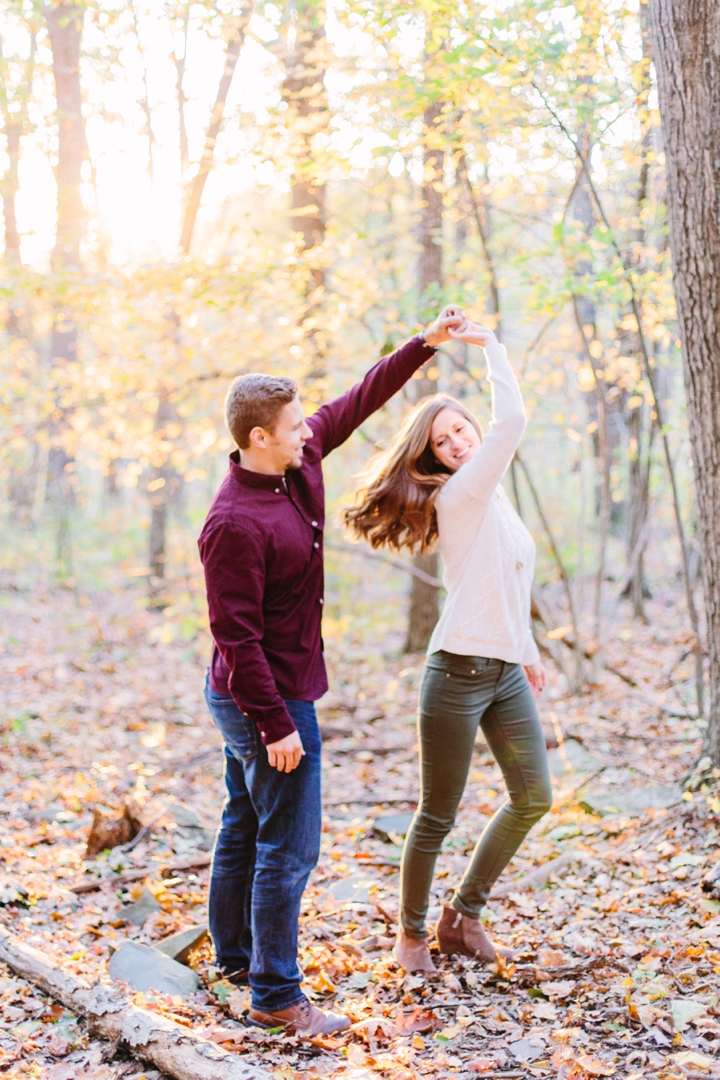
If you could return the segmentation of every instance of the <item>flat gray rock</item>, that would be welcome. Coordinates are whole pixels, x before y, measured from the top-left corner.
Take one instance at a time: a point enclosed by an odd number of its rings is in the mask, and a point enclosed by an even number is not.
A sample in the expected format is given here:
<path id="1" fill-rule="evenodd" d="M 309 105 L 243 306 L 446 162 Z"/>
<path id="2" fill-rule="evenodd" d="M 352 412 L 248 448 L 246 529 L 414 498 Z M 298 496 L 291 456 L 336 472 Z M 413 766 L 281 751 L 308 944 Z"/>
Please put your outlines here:
<path id="1" fill-rule="evenodd" d="M 609 793 L 595 794 L 585 794 L 578 802 L 586 812 L 602 816 L 617 814 L 634 815 L 648 809 L 664 809 L 682 798 L 682 789 L 658 784 L 645 787 L 630 787 Z"/>
<path id="2" fill-rule="evenodd" d="M 125 982 L 138 991 L 145 992 L 152 990 L 156 992 L 188 997 L 200 989 L 200 981 L 195 972 L 167 956 L 157 949 L 126 940 L 112 956 L 109 963 L 109 972 L 113 979 Z"/>
<path id="3" fill-rule="evenodd" d="M 203 823 L 198 814 L 190 807 L 177 802 L 171 802 L 167 808 L 167 813 L 171 815 L 176 824 L 182 826 L 199 828 L 203 827 Z"/>
<path id="4" fill-rule="evenodd" d="M 153 913 L 161 910 L 160 905 L 152 893 L 146 885 L 138 900 L 122 908 L 119 913 L 120 917 L 126 921 L 138 926 L 142 926 L 146 919 Z"/>
<path id="5" fill-rule="evenodd" d="M 328 887 L 321 895 L 324 902 L 331 901 L 335 903 L 368 903 L 370 896 L 370 888 L 378 883 L 365 874 L 357 873 L 345 878 L 341 879 Z"/>
<path id="6" fill-rule="evenodd" d="M 603 761 L 593 755 L 580 743 L 572 739 L 566 739 L 561 750 L 560 746 L 548 752 L 548 758 L 551 775 L 559 779 L 574 772 L 592 772 L 602 767 Z"/>
<path id="7" fill-rule="evenodd" d="M 402 812 L 392 814 L 382 815 L 375 819 L 372 824 L 372 828 L 376 835 L 385 841 L 394 842 L 395 838 L 401 838 L 406 835 L 414 817 L 414 812 Z"/>
<path id="8" fill-rule="evenodd" d="M 191 952 L 201 944 L 208 935 L 208 925 L 196 925 L 161 940 L 155 947 L 162 953 L 181 964 L 185 964 Z"/>

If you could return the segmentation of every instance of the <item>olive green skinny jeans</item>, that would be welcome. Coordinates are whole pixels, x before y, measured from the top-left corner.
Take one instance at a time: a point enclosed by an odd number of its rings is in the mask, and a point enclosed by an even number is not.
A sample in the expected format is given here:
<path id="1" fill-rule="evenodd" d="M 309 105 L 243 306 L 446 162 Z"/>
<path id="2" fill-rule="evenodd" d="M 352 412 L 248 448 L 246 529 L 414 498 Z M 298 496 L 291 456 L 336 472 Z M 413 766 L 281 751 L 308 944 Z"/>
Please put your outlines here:
<path id="1" fill-rule="evenodd" d="M 478 726 L 503 773 L 509 798 L 492 817 L 481 834 L 462 881 L 451 902 L 457 911 L 477 918 L 495 882 L 532 826 L 551 808 L 552 791 L 544 736 L 532 692 L 521 666 L 495 659 L 456 655 L 439 650 L 428 658 L 421 690 L 419 720 L 421 779 L 421 800 L 404 846 L 401 874 L 401 925 L 408 936 L 424 940 L 426 915 L 436 859 L 446 835 L 451 831 L 466 783 Z"/>

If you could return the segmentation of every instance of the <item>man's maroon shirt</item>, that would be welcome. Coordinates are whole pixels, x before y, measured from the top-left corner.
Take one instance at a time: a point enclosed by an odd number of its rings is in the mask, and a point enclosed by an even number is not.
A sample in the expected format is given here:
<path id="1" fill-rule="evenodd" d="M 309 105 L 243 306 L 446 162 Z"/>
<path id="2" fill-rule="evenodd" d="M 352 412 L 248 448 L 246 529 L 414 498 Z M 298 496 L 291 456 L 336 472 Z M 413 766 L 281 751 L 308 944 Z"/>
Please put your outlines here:
<path id="1" fill-rule="evenodd" d="M 264 743 L 273 743 L 296 730 L 282 698 L 314 702 L 328 689 L 322 646 L 324 488 L 321 459 L 345 441 L 351 433 L 390 398 L 434 352 L 418 336 L 374 366 L 363 380 L 346 394 L 321 407 L 307 421 L 314 434 L 305 447 L 302 466 L 279 477 L 242 469 L 237 450 L 230 455 L 229 469 L 214 500 L 198 541 L 205 573 L 211 629 L 215 644 L 210 669 L 210 687 L 218 694 L 232 696 L 239 708 L 256 723 Z"/>

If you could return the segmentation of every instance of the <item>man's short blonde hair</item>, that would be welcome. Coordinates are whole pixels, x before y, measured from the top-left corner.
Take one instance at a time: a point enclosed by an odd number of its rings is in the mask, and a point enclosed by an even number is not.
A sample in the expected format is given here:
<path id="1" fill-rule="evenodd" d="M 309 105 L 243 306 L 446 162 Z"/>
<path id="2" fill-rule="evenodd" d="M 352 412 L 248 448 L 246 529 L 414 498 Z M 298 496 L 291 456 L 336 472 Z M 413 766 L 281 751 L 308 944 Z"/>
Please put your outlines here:
<path id="1" fill-rule="evenodd" d="M 227 428 L 239 448 L 248 449 L 250 432 L 257 426 L 273 434 L 278 420 L 279 414 L 284 406 L 293 401 L 299 391 L 295 381 L 289 377 L 260 374 L 245 374 L 236 378 L 231 384 L 226 397 L 225 406 Z"/>

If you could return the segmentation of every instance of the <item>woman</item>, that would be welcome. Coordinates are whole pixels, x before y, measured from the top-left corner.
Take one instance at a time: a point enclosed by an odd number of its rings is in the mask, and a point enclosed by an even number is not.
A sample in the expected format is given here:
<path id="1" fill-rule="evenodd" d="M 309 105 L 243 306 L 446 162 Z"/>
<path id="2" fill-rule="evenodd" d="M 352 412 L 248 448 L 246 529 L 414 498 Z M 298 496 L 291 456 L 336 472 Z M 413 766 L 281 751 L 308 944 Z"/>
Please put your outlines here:
<path id="1" fill-rule="evenodd" d="M 494 884 L 530 829 L 550 809 L 552 793 L 544 737 L 534 699 L 545 688 L 546 678 L 530 628 L 530 599 L 536 546 L 500 484 L 526 424 L 521 394 L 504 349 L 491 331 L 471 323 L 449 332 L 456 339 L 484 347 L 492 393 L 492 421 L 484 439 L 477 419 L 458 401 L 444 394 L 426 398 L 412 411 L 388 449 L 371 461 L 355 505 L 345 513 L 350 530 L 377 546 L 425 551 L 437 538 L 444 566 L 445 604 L 430 641 L 420 700 L 421 801 L 404 845 L 401 875 L 400 931 L 395 947 L 396 960 L 408 971 L 435 971 L 426 940 L 425 920 L 436 859 L 444 839 L 452 827 L 468 775 L 478 724 L 503 773 L 509 797 L 483 830 L 463 878 L 436 926 L 440 953 L 465 955 L 487 962 L 513 953 L 489 940 L 478 918 Z"/>

